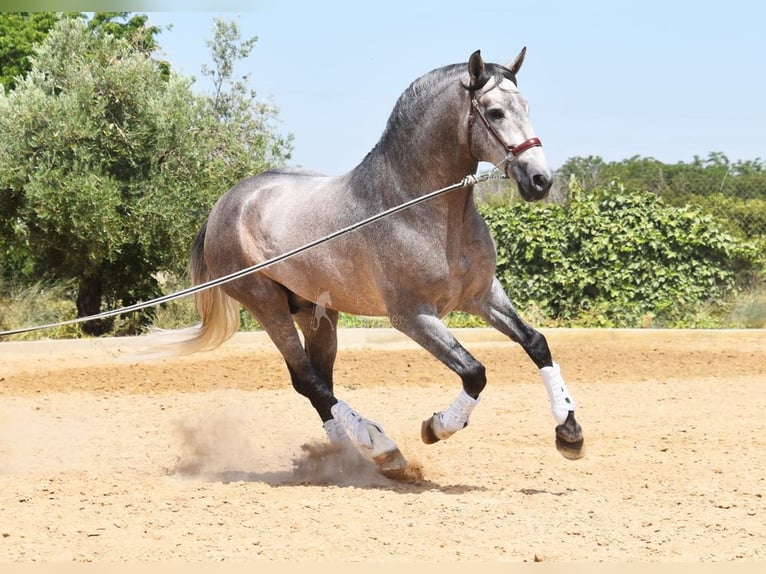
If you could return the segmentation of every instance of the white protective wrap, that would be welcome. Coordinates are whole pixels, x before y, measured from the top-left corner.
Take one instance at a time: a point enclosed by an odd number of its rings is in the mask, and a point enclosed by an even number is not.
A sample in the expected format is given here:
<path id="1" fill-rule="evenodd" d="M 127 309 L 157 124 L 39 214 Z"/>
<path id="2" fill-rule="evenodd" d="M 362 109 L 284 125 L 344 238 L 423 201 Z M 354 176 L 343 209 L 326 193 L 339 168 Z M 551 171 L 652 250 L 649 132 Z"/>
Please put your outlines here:
<path id="1" fill-rule="evenodd" d="M 339 422 L 333 418 L 325 422 L 323 426 L 330 442 L 333 444 L 342 444 L 350 440 L 345 428 Z"/>
<path id="2" fill-rule="evenodd" d="M 452 404 L 444 411 L 434 414 L 432 424 L 432 429 L 435 435 L 442 440 L 447 438 L 459 430 L 465 428 L 468 424 L 470 416 L 474 408 L 478 403 L 480 399 L 475 399 L 463 391 L 461 392 Z"/>
<path id="3" fill-rule="evenodd" d="M 554 362 L 552 366 L 540 369 L 544 385 L 548 394 L 553 415 L 558 424 L 562 424 L 567 418 L 569 411 L 574 411 L 576 408 L 576 404 L 567 387 L 562 377 L 559 365 Z"/>
<path id="4" fill-rule="evenodd" d="M 373 446 L 372 439 L 367 425 L 373 425 L 382 431 L 379 426 L 354 411 L 348 404 L 339 399 L 336 404 L 332 406 L 331 411 L 335 421 L 343 428 L 357 445 L 366 450 L 372 450 Z"/>

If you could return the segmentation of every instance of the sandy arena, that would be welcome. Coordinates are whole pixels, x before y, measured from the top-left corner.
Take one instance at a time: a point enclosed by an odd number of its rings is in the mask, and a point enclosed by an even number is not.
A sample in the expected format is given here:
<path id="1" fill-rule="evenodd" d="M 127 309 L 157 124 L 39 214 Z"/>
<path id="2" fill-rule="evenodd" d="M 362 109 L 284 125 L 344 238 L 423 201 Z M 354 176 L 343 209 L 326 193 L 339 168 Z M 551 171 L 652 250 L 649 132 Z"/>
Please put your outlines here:
<path id="1" fill-rule="evenodd" d="M 413 465 L 422 469 L 423 480 L 403 484 L 381 477 L 371 463 L 342 452 L 327 452 L 321 424 L 307 401 L 292 391 L 283 361 L 262 333 L 240 334 L 216 351 L 170 360 L 132 364 L 115 360 L 146 348 L 146 338 L 0 344 L 0 561 L 439 561 L 749 561 L 766 559 L 766 331 L 543 330 L 579 405 L 578 419 L 585 431 L 587 453 L 583 460 L 567 461 L 554 448 L 553 421 L 539 374 L 520 348 L 488 330 L 458 331 L 458 337 L 487 367 L 489 384 L 467 428 L 446 441 L 428 447 L 420 441 L 420 420 L 449 405 L 461 388 L 458 379 L 431 356 L 392 330 L 343 330 L 336 370 L 336 394 L 383 426 Z"/>

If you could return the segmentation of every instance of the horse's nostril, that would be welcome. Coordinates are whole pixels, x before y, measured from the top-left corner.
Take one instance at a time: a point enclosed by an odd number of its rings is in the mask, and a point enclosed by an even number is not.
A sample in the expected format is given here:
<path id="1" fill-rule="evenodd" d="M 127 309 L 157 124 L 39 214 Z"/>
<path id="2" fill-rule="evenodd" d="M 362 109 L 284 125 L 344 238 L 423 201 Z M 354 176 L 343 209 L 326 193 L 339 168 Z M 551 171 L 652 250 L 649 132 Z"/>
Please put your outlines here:
<path id="1" fill-rule="evenodd" d="M 539 190 L 543 190 L 547 189 L 549 180 L 545 176 L 540 174 L 537 174 L 532 177 L 533 185 Z"/>

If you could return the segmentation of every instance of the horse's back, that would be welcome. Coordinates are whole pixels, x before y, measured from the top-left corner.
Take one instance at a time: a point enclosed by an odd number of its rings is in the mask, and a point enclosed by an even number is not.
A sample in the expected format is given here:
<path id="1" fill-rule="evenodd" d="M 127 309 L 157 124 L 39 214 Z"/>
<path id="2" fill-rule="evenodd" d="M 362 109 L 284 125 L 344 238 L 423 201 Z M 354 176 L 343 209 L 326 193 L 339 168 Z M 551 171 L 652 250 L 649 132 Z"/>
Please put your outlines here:
<path id="1" fill-rule="evenodd" d="M 215 246 L 222 246 L 221 250 L 243 250 L 259 258 L 272 257 L 315 238 L 317 234 L 334 230 L 333 214 L 343 202 L 338 199 L 339 186 L 336 178 L 303 168 L 277 168 L 244 178 L 222 195 L 213 208 L 208 219 L 207 230 L 206 250 L 218 250 Z"/>
<path id="2" fill-rule="evenodd" d="M 285 168 L 272 169 L 240 180 L 218 199 L 210 215 L 213 225 L 218 221 L 225 226 L 241 218 L 260 214 L 275 217 L 295 215 L 299 216 L 304 212 L 312 212 L 307 204 L 312 202 L 312 197 L 330 187 L 334 178 L 315 171 L 301 168 Z"/>
<path id="3" fill-rule="evenodd" d="M 308 169 L 300 168 L 283 167 L 272 169 L 244 178 L 231 187 L 220 199 L 219 203 L 223 201 L 241 201 L 241 198 L 248 197 L 254 194 L 269 192 L 287 192 L 295 188 L 302 188 L 314 182 L 321 182 L 332 178 L 325 174 Z"/>

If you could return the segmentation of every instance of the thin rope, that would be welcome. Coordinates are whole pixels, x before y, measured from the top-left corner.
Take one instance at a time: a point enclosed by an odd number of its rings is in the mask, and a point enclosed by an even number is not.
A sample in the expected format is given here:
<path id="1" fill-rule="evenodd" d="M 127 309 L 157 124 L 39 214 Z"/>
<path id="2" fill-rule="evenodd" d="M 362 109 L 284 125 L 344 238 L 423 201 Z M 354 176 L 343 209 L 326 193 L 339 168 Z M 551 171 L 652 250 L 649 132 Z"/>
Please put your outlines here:
<path id="1" fill-rule="evenodd" d="M 95 320 L 104 319 L 144 309 L 179 299 L 201 291 L 222 285 L 267 268 L 311 249 L 315 247 L 368 225 L 379 220 L 454 190 L 471 186 L 489 179 L 504 161 L 491 170 L 479 175 L 468 175 L 459 182 L 418 197 L 412 199 L 317 239 L 273 258 L 221 277 L 166 295 L 150 300 L 84 317 L 42 325 L 24 327 L 0 332 L 0 338 L 25 333 L 77 324 Z"/>

